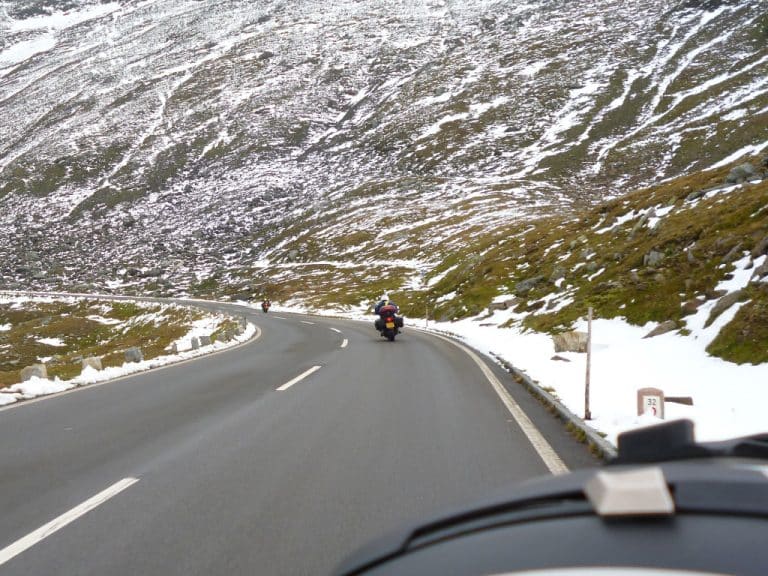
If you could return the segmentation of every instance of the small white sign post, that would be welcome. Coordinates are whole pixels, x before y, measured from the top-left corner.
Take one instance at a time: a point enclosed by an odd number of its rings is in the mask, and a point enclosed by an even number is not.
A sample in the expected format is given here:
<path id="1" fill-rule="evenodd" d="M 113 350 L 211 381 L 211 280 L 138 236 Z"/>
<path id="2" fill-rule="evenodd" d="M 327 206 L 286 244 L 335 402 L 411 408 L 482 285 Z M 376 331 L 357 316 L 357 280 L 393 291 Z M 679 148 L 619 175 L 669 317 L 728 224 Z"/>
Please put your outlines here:
<path id="1" fill-rule="evenodd" d="M 420 269 L 419 271 L 421 278 L 422 285 L 424 289 L 425 305 L 425 328 L 428 328 L 429 316 L 429 294 L 426 276 L 427 271 L 424 269 Z"/>
<path id="2" fill-rule="evenodd" d="M 588 325 L 587 350 L 585 384 L 585 403 L 584 420 L 591 420 L 590 401 L 590 389 L 591 367 L 591 352 L 592 330 L 593 307 L 588 307 Z"/>
<path id="3" fill-rule="evenodd" d="M 637 405 L 638 415 L 649 413 L 661 419 L 664 419 L 664 394 L 662 390 L 657 388 L 642 388 L 637 391 Z"/>

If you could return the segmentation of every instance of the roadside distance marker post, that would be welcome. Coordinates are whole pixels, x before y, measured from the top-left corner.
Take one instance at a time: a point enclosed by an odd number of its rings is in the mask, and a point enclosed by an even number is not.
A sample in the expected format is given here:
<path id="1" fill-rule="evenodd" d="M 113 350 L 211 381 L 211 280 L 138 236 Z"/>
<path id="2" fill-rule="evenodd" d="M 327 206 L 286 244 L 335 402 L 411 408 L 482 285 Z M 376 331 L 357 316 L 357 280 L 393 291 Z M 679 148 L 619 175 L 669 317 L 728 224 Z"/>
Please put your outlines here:
<path id="1" fill-rule="evenodd" d="M 593 308 L 589 306 L 588 311 L 587 356 L 586 361 L 585 390 L 585 403 L 584 420 L 591 420 L 592 418 L 590 408 L 590 389 L 591 367 L 591 352 L 592 328 Z"/>
<path id="2" fill-rule="evenodd" d="M 637 390 L 637 409 L 638 415 L 642 415 L 647 412 L 659 418 L 664 419 L 664 393 L 661 389 L 648 387 Z"/>

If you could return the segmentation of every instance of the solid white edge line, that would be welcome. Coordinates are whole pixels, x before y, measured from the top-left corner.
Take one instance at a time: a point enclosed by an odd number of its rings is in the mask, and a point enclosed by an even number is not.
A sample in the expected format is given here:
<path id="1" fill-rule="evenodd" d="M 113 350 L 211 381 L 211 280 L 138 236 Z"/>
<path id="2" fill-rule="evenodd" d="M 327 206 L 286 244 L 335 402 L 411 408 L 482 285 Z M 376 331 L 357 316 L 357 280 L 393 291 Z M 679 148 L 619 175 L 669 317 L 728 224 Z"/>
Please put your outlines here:
<path id="1" fill-rule="evenodd" d="M 342 348 L 346 348 L 348 345 L 348 339 L 344 338 L 340 347 Z"/>
<path id="2" fill-rule="evenodd" d="M 138 482 L 138 478 L 124 478 L 81 504 L 44 525 L 0 551 L 0 566 L 66 526 L 134 484 Z"/>
<path id="3" fill-rule="evenodd" d="M 321 368 L 322 366 L 316 365 L 306 371 L 283 385 L 277 388 L 276 391 L 282 391 L 286 390 L 292 386 L 305 378 L 309 376 Z"/>
<path id="4" fill-rule="evenodd" d="M 342 331 L 336 328 L 332 327 L 329 327 L 330 330 L 340 334 L 342 333 Z"/>
<path id="5" fill-rule="evenodd" d="M 287 320 L 287 318 L 286 317 L 278 316 L 271 316 L 274 318 L 283 320 Z"/>
<path id="6" fill-rule="evenodd" d="M 506 389 L 499 381 L 488 366 L 469 348 L 455 341 L 437 334 L 432 335 L 451 343 L 463 350 L 479 367 L 519 426 L 552 474 L 563 474 L 569 471 L 566 465 Z"/>

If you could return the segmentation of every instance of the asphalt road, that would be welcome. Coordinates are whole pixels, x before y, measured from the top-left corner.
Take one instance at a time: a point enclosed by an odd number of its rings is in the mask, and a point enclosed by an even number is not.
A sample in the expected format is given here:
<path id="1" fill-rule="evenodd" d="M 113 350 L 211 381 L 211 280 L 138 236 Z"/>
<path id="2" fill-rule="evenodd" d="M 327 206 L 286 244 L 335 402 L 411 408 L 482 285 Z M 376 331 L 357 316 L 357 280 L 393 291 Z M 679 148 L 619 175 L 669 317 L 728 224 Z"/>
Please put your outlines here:
<path id="1" fill-rule="evenodd" d="M 393 344 L 380 338 L 371 325 L 350 321 L 250 312 L 262 335 L 250 343 L 212 356 L 0 411 L 0 575 L 56 575 L 326 574 L 358 547 L 408 522 L 478 500 L 520 481 L 551 472 L 472 356 L 449 342 L 408 328 Z M 496 367 L 485 365 L 508 390 L 565 465 L 571 468 L 595 464 L 591 456 L 564 431 L 563 426 Z"/>

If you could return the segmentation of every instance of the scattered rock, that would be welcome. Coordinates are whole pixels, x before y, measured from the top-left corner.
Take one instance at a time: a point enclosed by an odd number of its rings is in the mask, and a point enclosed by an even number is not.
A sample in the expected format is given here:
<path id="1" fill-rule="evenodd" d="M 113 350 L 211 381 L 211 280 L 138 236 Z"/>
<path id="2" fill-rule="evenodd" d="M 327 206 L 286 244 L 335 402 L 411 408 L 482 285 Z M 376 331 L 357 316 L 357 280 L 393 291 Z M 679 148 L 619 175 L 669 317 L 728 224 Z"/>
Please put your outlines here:
<path id="1" fill-rule="evenodd" d="M 204 346 L 208 346 L 212 344 L 212 341 L 211 336 L 207 335 L 203 335 L 199 337 L 199 344 L 201 347 Z"/>
<path id="2" fill-rule="evenodd" d="M 763 264 L 758 267 L 756 267 L 750 279 L 750 281 L 757 279 L 757 280 L 761 280 L 768 275 L 768 258 Z"/>
<path id="3" fill-rule="evenodd" d="M 574 352 L 585 353 L 587 350 L 587 341 L 588 335 L 586 332 L 573 331 L 557 334 L 552 337 L 555 347 L 555 353 L 566 352 Z"/>
<path id="4" fill-rule="evenodd" d="M 619 281 L 613 280 L 606 281 L 598 283 L 593 289 L 594 293 L 601 293 L 616 289 L 620 289 L 624 287 Z"/>
<path id="5" fill-rule="evenodd" d="M 545 276 L 535 276 L 537 277 L 530 278 L 517 283 L 514 289 L 515 293 L 519 296 L 524 296 L 529 292 L 536 286 L 545 280 Z"/>
<path id="6" fill-rule="evenodd" d="M 699 263 L 698 262 L 698 261 L 690 248 L 686 251 L 686 256 L 688 263 L 693 264 Z"/>
<path id="7" fill-rule="evenodd" d="M 678 327 L 677 323 L 673 320 L 668 320 L 661 323 L 642 338 L 650 338 L 676 330 Z"/>
<path id="8" fill-rule="evenodd" d="M 660 252 L 656 250 L 652 250 L 644 256 L 643 261 L 643 265 L 653 267 L 658 265 L 665 257 L 664 253 Z"/>
<path id="9" fill-rule="evenodd" d="M 630 239 L 634 237 L 640 229 L 644 227 L 650 217 L 655 216 L 655 210 L 650 210 L 641 216 L 641 217 L 632 229 L 629 235 Z"/>
<path id="10" fill-rule="evenodd" d="M 556 355 L 552 357 L 551 360 L 556 361 L 570 362 L 570 360 L 566 358 L 562 357 L 558 355 Z"/>
<path id="11" fill-rule="evenodd" d="M 125 350 L 124 355 L 126 363 L 137 363 L 143 361 L 143 355 L 141 351 L 138 347 L 132 347 Z"/>
<path id="12" fill-rule="evenodd" d="M 725 180 L 726 183 L 733 184 L 742 183 L 752 178 L 758 177 L 757 169 L 750 163 L 746 163 L 735 167 L 730 171 Z"/>
<path id="13" fill-rule="evenodd" d="M 710 326 L 716 319 L 719 315 L 738 302 L 746 297 L 744 290 L 736 290 L 736 291 L 728 293 L 720 298 L 710 312 L 710 314 L 705 324 L 705 327 Z"/>
<path id="14" fill-rule="evenodd" d="M 102 370 L 102 363 L 101 358 L 97 357 L 86 357 L 81 360 L 82 370 L 84 370 L 89 367 L 95 370 Z"/>
<path id="15" fill-rule="evenodd" d="M 742 243 L 740 242 L 734 246 L 722 259 L 722 263 L 727 263 L 731 262 L 736 259 L 740 255 L 742 247 Z"/>
<path id="16" fill-rule="evenodd" d="M 703 190 L 698 190 L 690 193 L 685 199 L 686 202 L 688 202 L 696 200 L 702 197 L 706 194 L 706 191 L 702 189 Z"/>
<path id="17" fill-rule="evenodd" d="M 45 364 L 33 364 L 33 365 L 23 368 L 20 373 L 22 382 L 30 380 L 32 377 L 36 377 L 40 378 L 47 379 L 47 370 Z"/>
<path id="18" fill-rule="evenodd" d="M 566 273 L 566 269 L 560 266 L 556 266 L 553 271 L 549 278 L 549 282 L 553 283 L 560 279 L 565 277 Z"/>
<path id="19" fill-rule="evenodd" d="M 491 313 L 498 310 L 506 310 L 507 306 L 506 302 L 493 302 L 489 304 L 488 308 L 488 312 Z"/>
<path id="20" fill-rule="evenodd" d="M 192 350 L 196 350 L 200 348 L 200 342 L 198 337 L 192 337 L 190 342 L 191 348 Z"/>
<path id="21" fill-rule="evenodd" d="M 681 314 L 684 316 L 695 314 L 703 303 L 703 300 L 693 299 L 685 302 L 682 307 Z"/>
<path id="22" fill-rule="evenodd" d="M 721 298 L 727 294 L 728 294 L 728 290 L 724 290 L 708 290 L 705 294 L 706 299 L 709 300 L 717 299 Z"/>
<path id="23" fill-rule="evenodd" d="M 751 252 L 752 258 L 757 258 L 764 254 L 768 254 L 768 235 L 764 236 L 754 247 Z"/>

